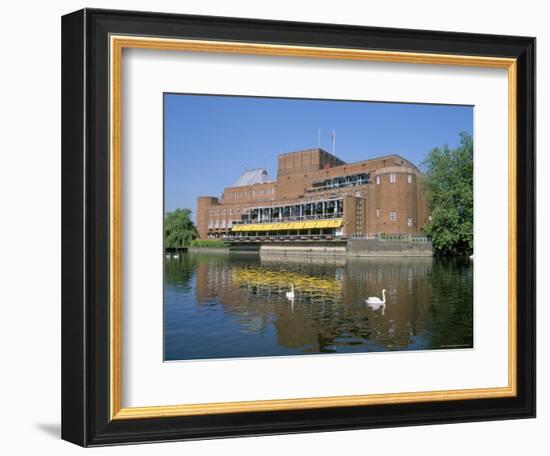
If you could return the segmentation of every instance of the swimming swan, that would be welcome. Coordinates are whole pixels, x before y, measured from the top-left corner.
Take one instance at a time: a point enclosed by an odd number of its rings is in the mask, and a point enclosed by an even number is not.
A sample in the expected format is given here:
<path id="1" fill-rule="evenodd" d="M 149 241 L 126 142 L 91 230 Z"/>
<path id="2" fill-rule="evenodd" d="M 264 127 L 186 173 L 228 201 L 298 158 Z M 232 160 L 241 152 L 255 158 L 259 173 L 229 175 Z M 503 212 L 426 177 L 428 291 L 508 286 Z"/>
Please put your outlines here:
<path id="1" fill-rule="evenodd" d="M 290 292 L 286 292 L 286 297 L 291 300 L 295 298 L 295 296 L 293 284 L 290 284 L 291 288 L 291 290 Z"/>
<path id="2" fill-rule="evenodd" d="M 385 294 L 386 290 L 384 288 L 382 291 L 383 299 L 381 300 L 377 297 L 370 297 L 364 301 L 366 302 L 366 303 L 371 309 L 376 310 L 382 308 L 382 311 L 383 315 L 385 311 L 386 299 Z"/>

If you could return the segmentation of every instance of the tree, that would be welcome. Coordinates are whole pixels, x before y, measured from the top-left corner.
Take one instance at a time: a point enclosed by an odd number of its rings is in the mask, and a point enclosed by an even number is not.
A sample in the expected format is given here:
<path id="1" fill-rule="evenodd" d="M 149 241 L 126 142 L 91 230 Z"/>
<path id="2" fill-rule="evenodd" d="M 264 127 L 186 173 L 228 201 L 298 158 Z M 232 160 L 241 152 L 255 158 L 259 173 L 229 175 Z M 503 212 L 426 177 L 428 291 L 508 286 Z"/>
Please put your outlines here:
<path id="1" fill-rule="evenodd" d="M 180 248 L 189 245 L 198 235 L 196 228 L 191 219 L 191 215 L 192 211 L 189 209 L 179 209 L 179 208 L 174 211 L 166 213 L 165 218 L 165 248 Z"/>
<path id="2" fill-rule="evenodd" d="M 451 149 L 447 146 L 430 151 L 422 165 L 425 170 L 424 187 L 426 198 L 431 211 L 431 220 L 425 228 L 426 235 L 431 239 L 434 250 L 437 255 L 465 255 L 473 253 L 473 138 L 468 134 L 464 132 L 460 134 L 461 138 L 460 144 L 456 149 Z"/>

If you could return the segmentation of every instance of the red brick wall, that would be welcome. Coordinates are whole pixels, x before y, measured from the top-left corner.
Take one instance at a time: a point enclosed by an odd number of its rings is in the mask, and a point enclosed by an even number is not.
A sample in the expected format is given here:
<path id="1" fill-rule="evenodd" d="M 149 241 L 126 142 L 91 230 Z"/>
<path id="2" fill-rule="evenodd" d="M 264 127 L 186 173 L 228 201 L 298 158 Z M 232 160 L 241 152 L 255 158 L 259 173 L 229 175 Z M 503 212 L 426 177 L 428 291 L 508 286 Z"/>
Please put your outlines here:
<path id="1" fill-rule="evenodd" d="M 239 221 L 243 212 L 252 207 L 300 203 L 337 196 L 345 196 L 345 234 L 355 233 L 359 230 L 363 233 L 393 233 L 414 234 L 421 233 L 422 228 L 427 222 L 429 213 L 420 183 L 421 174 L 413 164 L 399 156 L 394 155 L 348 164 L 320 149 L 312 149 L 304 151 L 280 155 L 278 159 L 279 166 L 277 181 L 247 186 L 226 188 L 220 200 L 213 197 L 199 197 L 197 211 L 197 227 L 201 238 L 207 237 L 209 233 L 226 234 L 230 232 L 229 222 Z M 335 177 L 361 173 L 371 173 L 371 184 L 309 193 L 307 189 L 312 187 L 313 182 Z M 362 198 L 360 226 L 356 226 L 358 222 L 355 211 L 355 194 Z M 218 228 L 208 230 L 208 221 L 218 222 Z M 390 219 L 390 212 L 396 212 L 396 221 Z M 395 183 L 390 182 L 391 173 L 395 174 Z M 376 184 L 376 175 L 380 176 L 380 184 Z M 412 226 L 408 226 L 408 217 L 412 218 Z M 376 209 L 380 209 L 380 217 L 376 217 Z M 411 175 L 411 183 L 407 182 Z M 225 228 L 221 227 L 223 221 Z"/>

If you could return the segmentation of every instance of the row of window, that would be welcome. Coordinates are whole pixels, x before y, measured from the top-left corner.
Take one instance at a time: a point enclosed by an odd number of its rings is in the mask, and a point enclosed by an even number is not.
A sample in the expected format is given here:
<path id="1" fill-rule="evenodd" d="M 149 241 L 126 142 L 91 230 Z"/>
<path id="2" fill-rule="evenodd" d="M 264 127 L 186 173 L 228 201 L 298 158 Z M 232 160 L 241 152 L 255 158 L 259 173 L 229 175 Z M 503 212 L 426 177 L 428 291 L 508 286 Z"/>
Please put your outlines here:
<path id="1" fill-rule="evenodd" d="M 208 224 L 208 229 L 219 228 L 232 228 L 232 220 L 218 220 L 214 221 L 210 220 Z M 397 221 L 397 214 L 395 211 L 391 211 L 389 214 L 390 221 Z M 412 227 L 412 217 L 407 217 L 407 226 Z M 381 211 L 378 207 L 376 210 L 376 217 L 379 218 L 381 217 Z"/>
<path id="2" fill-rule="evenodd" d="M 271 187 L 263 190 L 254 190 L 251 192 L 247 191 L 237 192 L 231 192 L 223 195 L 224 199 L 234 199 L 232 200 L 238 199 L 247 198 L 251 196 L 253 197 L 260 196 L 264 196 L 271 195 L 275 193 L 275 188 Z"/>
<path id="3" fill-rule="evenodd" d="M 226 223 L 226 220 L 217 220 L 215 221 L 209 221 L 208 226 L 209 229 L 218 228 L 231 228 L 232 226 L 232 220 L 228 220 Z"/>
<path id="4" fill-rule="evenodd" d="M 389 182 L 392 183 L 396 183 L 397 177 L 396 178 L 396 173 L 390 173 L 389 176 Z M 412 176 L 413 175 L 409 174 L 407 176 L 407 183 L 410 184 L 412 183 Z M 376 184 L 380 184 L 381 182 L 381 177 L 382 176 L 378 175 L 376 177 Z"/>
<path id="5" fill-rule="evenodd" d="M 360 174 L 341 176 L 334 177 L 325 179 L 324 181 L 316 182 L 313 185 L 312 191 L 329 189 L 345 187 L 357 185 L 361 185 L 370 183 L 370 173 L 360 173 Z"/>
<path id="6" fill-rule="evenodd" d="M 219 209 L 217 210 L 210 210 L 210 215 L 226 215 L 226 209 Z M 237 209 L 228 209 L 227 212 L 230 215 L 236 214 L 240 214 L 241 211 L 240 208 L 235 208 Z"/>
<path id="7" fill-rule="evenodd" d="M 389 213 L 389 217 L 390 221 L 397 221 L 397 214 L 394 210 Z M 411 227 L 412 225 L 412 217 L 407 217 L 407 226 Z M 376 218 L 380 218 L 381 216 L 381 211 L 378 207 L 376 210 Z"/>

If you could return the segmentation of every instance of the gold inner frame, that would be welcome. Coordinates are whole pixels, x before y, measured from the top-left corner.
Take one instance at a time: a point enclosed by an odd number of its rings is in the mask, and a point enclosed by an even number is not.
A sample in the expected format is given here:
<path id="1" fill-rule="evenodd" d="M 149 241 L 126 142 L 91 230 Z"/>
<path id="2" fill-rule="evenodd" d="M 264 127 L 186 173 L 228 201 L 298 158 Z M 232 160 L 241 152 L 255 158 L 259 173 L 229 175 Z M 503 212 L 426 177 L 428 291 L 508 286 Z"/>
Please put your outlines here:
<path id="1" fill-rule="evenodd" d="M 110 40 L 110 377 L 110 419 L 126 419 L 168 417 L 246 412 L 320 408 L 420 402 L 511 397 L 517 395 L 517 340 L 516 329 L 517 307 L 516 273 L 517 263 L 517 222 L 516 167 L 517 145 L 516 137 L 517 119 L 517 59 L 474 56 L 399 52 L 231 42 L 140 37 L 111 35 Z M 495 68 L 508 69 L 508 79 L 508 280 L 508 385 L 503 387 L 380 394 L 284 399 L 161 406 L 135 407 L 122 407 L 122 335 L 122 177 L 121 112 L 122 80 L 121 76 L 122 52 L 126 48 L 134 48 L 159 50 L 262 55 L 325 59 L 354 60 Z"/>

